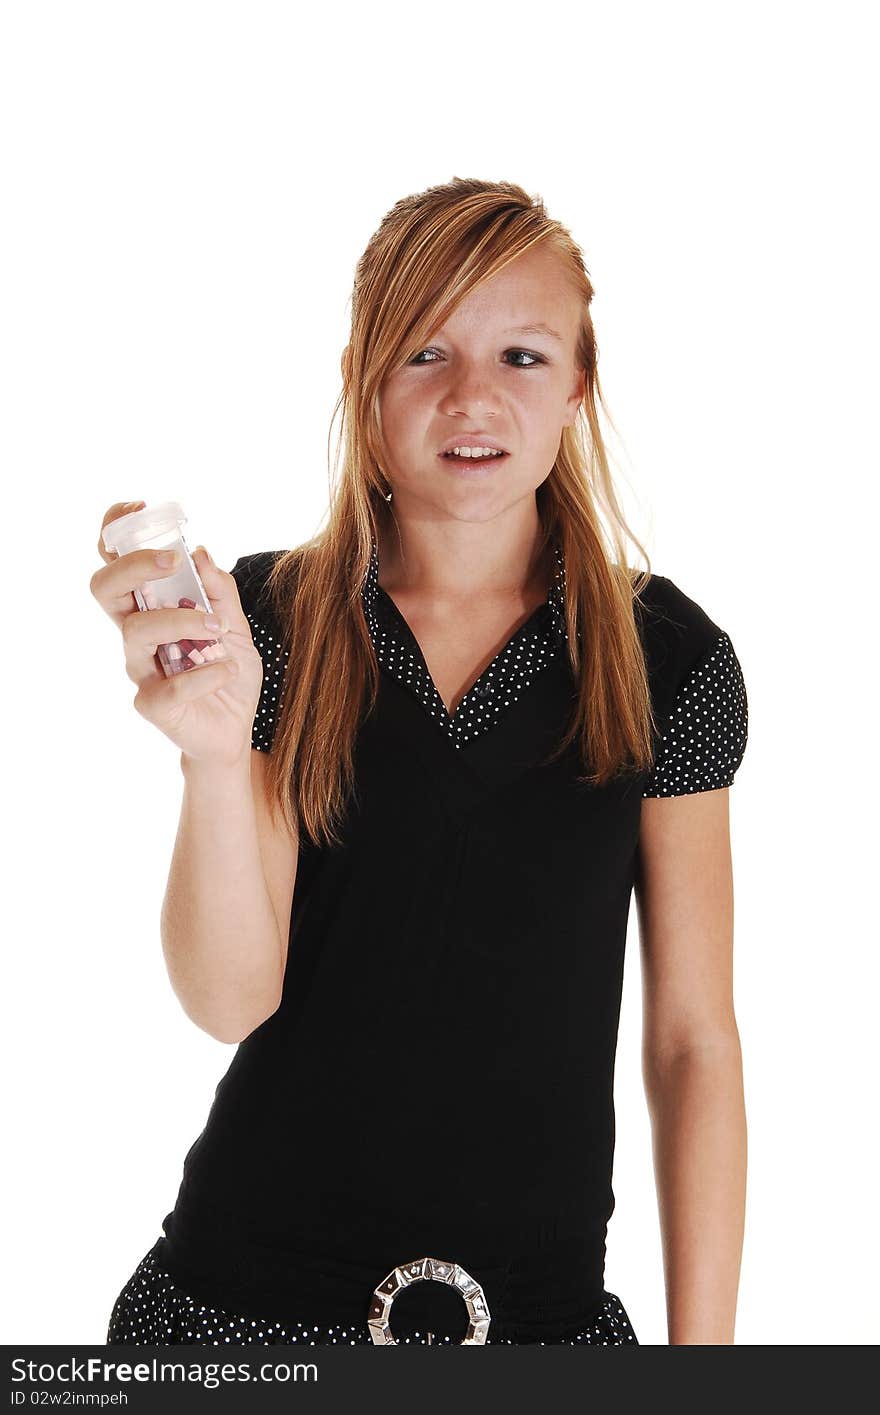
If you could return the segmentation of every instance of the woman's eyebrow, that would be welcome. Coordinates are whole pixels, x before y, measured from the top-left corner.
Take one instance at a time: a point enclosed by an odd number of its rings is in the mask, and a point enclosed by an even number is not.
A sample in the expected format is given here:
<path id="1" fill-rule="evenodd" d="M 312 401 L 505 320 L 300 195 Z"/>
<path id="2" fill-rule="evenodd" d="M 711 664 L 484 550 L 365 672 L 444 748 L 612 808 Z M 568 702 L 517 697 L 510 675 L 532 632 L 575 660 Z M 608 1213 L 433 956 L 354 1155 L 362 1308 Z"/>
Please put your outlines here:
<path id="1" fill-rule="evenodd" d="M 515 327 L 508 329 L 507 333 L 538 334 L 545 334 L 562 341 L 562 335 L 544 323 L 539 322 Z"/>
<path id="2" fill-rule="evenodd" d="M 563 336 L 544 322 L 537 322 L 509 328 L 504 332 L 508 334 L 512 333 L 519 334 L 536 334 L 549 336 L 559 341 L 564 342 Z M 434 337 L 443 337 L 445 331 L 440 329 Z"/>

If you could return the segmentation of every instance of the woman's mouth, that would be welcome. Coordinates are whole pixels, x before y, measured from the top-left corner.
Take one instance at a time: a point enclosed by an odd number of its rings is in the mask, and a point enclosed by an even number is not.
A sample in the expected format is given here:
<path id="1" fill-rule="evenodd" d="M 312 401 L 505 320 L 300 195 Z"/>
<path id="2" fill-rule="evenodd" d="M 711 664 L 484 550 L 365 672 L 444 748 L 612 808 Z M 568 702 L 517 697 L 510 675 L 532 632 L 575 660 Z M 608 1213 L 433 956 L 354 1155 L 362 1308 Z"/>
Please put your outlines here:
<path id="1" fill-rule="evenodd" d="M 493 449 L 482 451 L 470 448 L 463 448 L 457 452 L 453 450 L 448 452 L 439 454 L 441 458 L 455 473 L 468 477 L 485 477 L 494 466 L 506 459 L 509 453 Z"/>

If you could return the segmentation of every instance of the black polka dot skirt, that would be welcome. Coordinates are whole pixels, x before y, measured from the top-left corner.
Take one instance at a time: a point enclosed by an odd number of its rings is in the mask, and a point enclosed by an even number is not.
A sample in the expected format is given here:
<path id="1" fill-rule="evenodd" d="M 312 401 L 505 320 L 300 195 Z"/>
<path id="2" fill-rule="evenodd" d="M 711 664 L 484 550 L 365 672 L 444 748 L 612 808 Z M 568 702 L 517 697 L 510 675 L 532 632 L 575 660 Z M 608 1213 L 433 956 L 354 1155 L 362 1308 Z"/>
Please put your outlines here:
<path id="1" fill-rule="evenodd" d="M 260 1319 L 200 1303 L 179 1287 L 151 1250 L 144 1256 L 116 1299 L 108 1326 L 106 1345 L 171 1345 L 175 1344 L 236 1345 L 279 1345 L 373 1344 L 367 1325 L 321 1325 L 305 1322 L 281 1324 L 267 1315 Z M 560 1344 L 638 1345 L 638 1341 L 624 1307 L 616 1295 L 609 1293 L 602 1307 L 584 1329 Z M 412 1337 L 401 1337 L 401 1342 L 428 1344 L 429 1334 L 416 1332 Z M 451 1337 L 432 1336 L 433 1344 L 450 1343 Z M 492 1344 L 491 1327 L 486 1344 Z"/>

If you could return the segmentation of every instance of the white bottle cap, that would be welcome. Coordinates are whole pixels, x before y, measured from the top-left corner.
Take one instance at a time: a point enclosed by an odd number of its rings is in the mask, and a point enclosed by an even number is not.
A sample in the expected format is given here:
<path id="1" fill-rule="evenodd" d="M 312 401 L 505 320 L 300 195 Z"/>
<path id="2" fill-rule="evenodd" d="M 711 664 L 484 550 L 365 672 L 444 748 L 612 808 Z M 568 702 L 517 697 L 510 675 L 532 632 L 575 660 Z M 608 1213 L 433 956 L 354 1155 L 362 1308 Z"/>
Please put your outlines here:
<path id="1" fill-rule="evenodd" d="M 164 502 L 122 515 L 111 521 L 103 528 L 102 537 L 105 548 L 109 553 L 115 552 L 121 556 L 181 527 L 187 519 L 180 504 L 176 502 Z"/>

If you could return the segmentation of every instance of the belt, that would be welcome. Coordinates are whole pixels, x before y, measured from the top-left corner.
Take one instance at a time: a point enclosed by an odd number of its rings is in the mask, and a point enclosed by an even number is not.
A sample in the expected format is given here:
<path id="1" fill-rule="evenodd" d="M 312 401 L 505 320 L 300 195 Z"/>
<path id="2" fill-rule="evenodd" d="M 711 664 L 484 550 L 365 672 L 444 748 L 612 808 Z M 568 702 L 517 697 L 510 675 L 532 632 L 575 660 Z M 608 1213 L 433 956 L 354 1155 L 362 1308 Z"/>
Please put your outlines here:
<path id="1" fill-rule="evenodd" d="M 160 1238 L 152 1250 L 157 1260 L 192 1297 L 222 1309 L 279 1321 L 368 1327 L 376 1344 L 393 1344 L 400 1337 L 424 1331 L 473 1344 L 484 1341 L 490 1328 L 493 1341 L 561 1340 L 587 1325 L 605 1301 L 604 1275 L 605 1231 L 554 1238 L 529 1251 L 502 1255 L 473 1243 L 448 1245 L 429 1254 L 384 1247 L 365 1253 L 359 1243 L 348 1251 L 306 1250 L 245 1240 L 224 1225 L 213 1232 L 180 1227 L 170 1214 L 164 1224 L 167 1237 Z"/>

